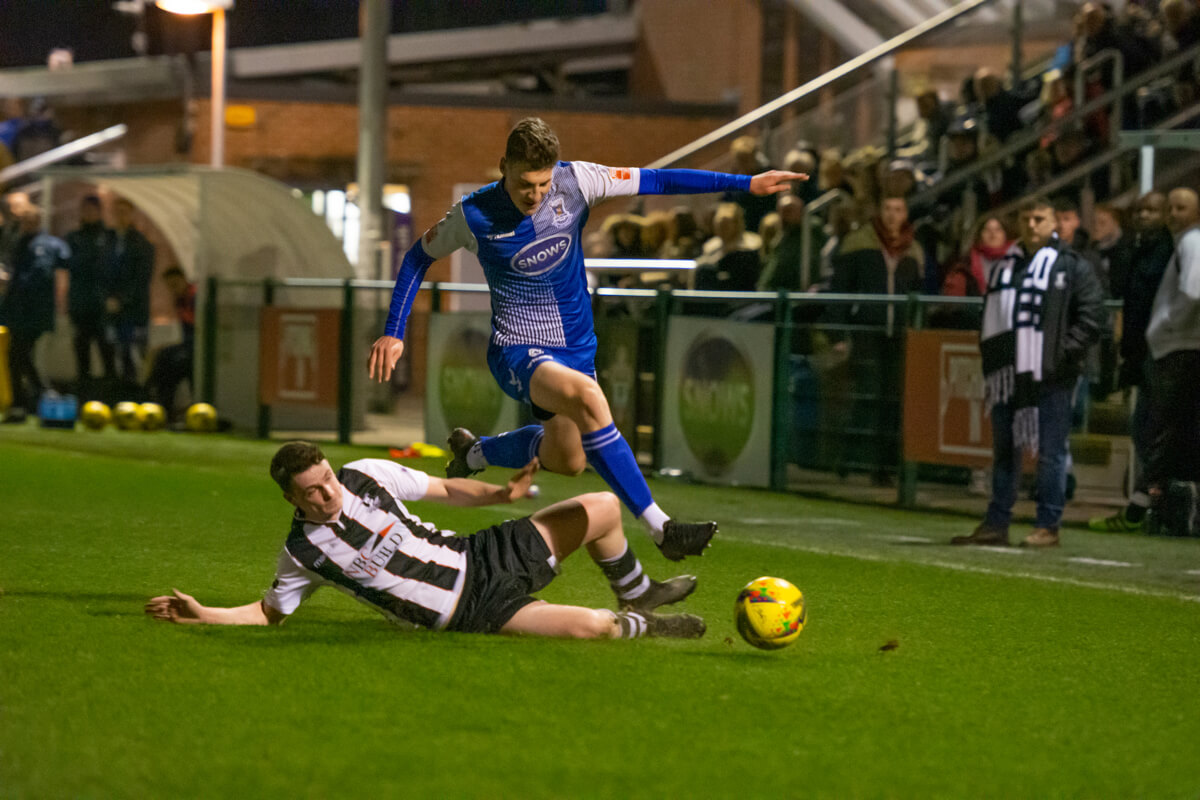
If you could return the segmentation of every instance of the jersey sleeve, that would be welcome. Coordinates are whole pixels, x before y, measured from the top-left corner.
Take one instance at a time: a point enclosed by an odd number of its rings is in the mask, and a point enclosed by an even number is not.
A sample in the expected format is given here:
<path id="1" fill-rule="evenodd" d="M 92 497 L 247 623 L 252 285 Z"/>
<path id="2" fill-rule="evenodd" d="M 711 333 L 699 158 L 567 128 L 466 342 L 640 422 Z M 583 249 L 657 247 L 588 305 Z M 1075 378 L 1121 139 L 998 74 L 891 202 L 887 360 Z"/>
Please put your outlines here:
<path id="1" fill-rule="evenodd" d="M 462 247 L 474 253 L 478 251 L 478 243 L 467 222 L 461 202 L 455 204 L 439 222 L 424 233 L 421 240 L 424 251 L 434 260 L 447 256 Z"/>
<path id="2" fill-rule="evenodd" d="M 590 205 L 609 198 L 639 195 L 693 194 L 749 190 L 751 176 L 690 169 L 650 169 L 609 167 L 588 162 L 570 162 L 585 201 Z"/>
<path id="3" fill-rule="evenodd" d="M 265 594 L 263 600 L 266 604 L 285 615 L 290 615 L 318 588 L 326 582 L 323 578 L 301 567 L 288 553 L 285 548 L 280 554 L 277 563 L 276 574 L 271 586 Z"/>
<path id="4" fill-rule="evenodd" d="M 478 244 L 468 225 L 460 203 L 458 203 L 435 225 L 426 231 L 418 241 L 413 244 L 405 254 L 398 272 L 384 329 L 385 335 L 401 339 L 405 337 L 407 321 L 420 286 L 429 267 L 433 262 L 463 247 L 477 253 Z"/>
<path id="5" fill-rule="evenodd" d="M 636 168 L 623 168 L 609 167 L 589 162 L 573 161 L 570 165 L 584 199 L 589 206 L 609 198 L 634 196 L 639 194 L 640 170 Z"/>
<path id="6" fill-rule="evenodd" d="M 346 468 L 356 470 L 368 475 L 381 485 L 394 498 L 402 502 L 421 500 L 428 492 L 429 476 L 424 473 L 387 460 L 379 459 L 363 459 L 346 464 Z"/>

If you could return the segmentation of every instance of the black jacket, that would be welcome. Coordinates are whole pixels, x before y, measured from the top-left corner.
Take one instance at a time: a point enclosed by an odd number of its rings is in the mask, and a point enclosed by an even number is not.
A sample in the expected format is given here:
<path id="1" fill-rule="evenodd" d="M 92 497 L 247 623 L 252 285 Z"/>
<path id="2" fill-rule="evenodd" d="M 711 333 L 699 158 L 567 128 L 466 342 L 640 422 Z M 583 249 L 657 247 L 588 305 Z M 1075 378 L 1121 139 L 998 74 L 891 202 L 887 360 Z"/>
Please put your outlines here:
<path id="1" fill-rule="evenodd" d="M 1144 365 L 1149 353 L 1145 336 L 1155 296 L 1175 247 L 1174 239 L 1166 226 L 1151 230 L 1138 232 L 1134 238 L 1130 272 L 1123 288 L 1123 319 L 1120 351 L 1122 362 L 1119 383 L 1122 387 L 1142 384 Z"/>
<path id="2" fill-rule="evenodd" d="M 854 294 L 889 294 L 887 268 L 883 253 L 883 245 L 870 222 L 846 236 L 833 263 L 833 274 L 830 288 L 832 292 Z M 921 291 L 923 287 L 924 254 L 921 246 L 914 241 L 900 258 L 895 273 L 891 294 L 900 295 Z M 887 319 L 887 306 L 877 303 L 838 306 L 831 316 L 835 322 L 863 325 L 883 326 Z M 902 326 L 904 306 L 894 306 L 896 329 Z"/>
<path id="3" fill-rule="evenodd" d="M 1081 374 L 1088 349 L 1099 340 L 1101 332 L 1107 324 L 1103 287 L 1092 265 L 1074 250 L 1062 244 L 1056 238 L 1052 240 L 1059 249 L 1059 254 L 1053 266 L 1044 301 L 1042 329 L 1044 334 L 1042 360 L 1042 379 L 1044 383 L 1066 386 L 1074 383 Z M 1029 264 L 1031 257 L 1025 256 L 1021 263 L 1022 269 Z"/>
<path id="4" fill-rule="evenodd" d="M 111 295 L 119 302 L 118 321 L 134 325 L 146 326 L 149 320 L 150 306 L 150 285 L 152 278 L 155 248 L 140 232 L 132 227 L 126 230 L 123 237 L 119 232 L 113 230 L 113 261 Z"/>
<path id="5" fill-rule="evenodd" d="M 103 317 L 105 313 L 105 299 L 112 294 L 114 281 L 113 268 L 113 232 L 100 222 L 84 225 L 66 235 L 66 242 L 70 249 L 69 267 L 70 279 L 68 302 L 70 317 L 76 321 Z"/>

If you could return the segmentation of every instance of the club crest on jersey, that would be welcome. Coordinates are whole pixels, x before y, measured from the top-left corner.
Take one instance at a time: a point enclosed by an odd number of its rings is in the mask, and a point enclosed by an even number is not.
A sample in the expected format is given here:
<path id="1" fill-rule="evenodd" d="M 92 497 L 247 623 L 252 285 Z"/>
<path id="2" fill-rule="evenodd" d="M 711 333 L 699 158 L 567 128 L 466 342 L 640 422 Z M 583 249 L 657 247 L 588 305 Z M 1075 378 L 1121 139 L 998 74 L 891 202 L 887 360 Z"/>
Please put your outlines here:
<path id="1" fill-rule="evenodd" d="M 520 250 L 511 258 L 511 266 L 515 271 L 530 276 L 539 275 L 549 271 L 560 265 L 565 260 L 572 243 L 572 235 L 563 233 L 554 235 L 532 242 Z"/>
<path id="2" fill-rule="evenodd" d="M 551 222 L 554 227 L 561 228 L 568 226 L 572 223 L 574 215 L 567 210 L 565 204 L 565 200 L 560 196 L 551 199 L 550 208 L 552 212 Z"/>

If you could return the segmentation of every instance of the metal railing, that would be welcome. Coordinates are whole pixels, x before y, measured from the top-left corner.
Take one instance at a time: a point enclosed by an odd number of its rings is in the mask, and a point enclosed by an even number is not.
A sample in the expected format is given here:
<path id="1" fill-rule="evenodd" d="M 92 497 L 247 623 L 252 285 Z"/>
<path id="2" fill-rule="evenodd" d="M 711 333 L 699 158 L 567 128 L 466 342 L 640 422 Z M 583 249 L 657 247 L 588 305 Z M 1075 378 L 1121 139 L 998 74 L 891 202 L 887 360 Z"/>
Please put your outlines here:
<path id="1" fill-rule="evenodd" d="M 903 33 L 871 49 L 814 79 L 790 91 L 694 141 L 648 164 L 646 168 L 661 168 L 675 164 L 707 147 L 764 119 L 869 65 L 884 59 L 921 37 L 944 26 L 981 7 L 990 4 L 995 0 L 964 0 Z"/>
<path id="2" fill-rule="evenodd" d="M 1120 51 L 1115 49 L 1106 49 L 1095 54 L 1076 65 L 1074 79 L 1074 104 L 1077 108 L 1086 102 L 1085 91 L 1087 73 L 1109 61 L 1113 63 L 1112 88 L 1120 96 L 1124 77 L 1124 58 Z M 1121 103 L 1115 103 L 1110 116 L 1110 141 L 1115 143 L 1121 129 L 1122 119 Z"/>
<path id="3" fill-rule="evenodd" d="M 1079 181 L 1087 181 L 1097 170 L 1109 165 L 1121 158 L 1130 150 L 1131 146 L 1123 145 L 1119 141 L 1115 146 L 1061 173 L 1037 189 L 1040 194 L 1051 196 L 1058 191 Z M 1151 130 L 1167 130 L 1183 124 L 1195 118 L 1200 118 L 1200 104 L 1195 104 L 1190 108 L 1173 115 L 1152 128 Z M 1021 199 L 1016 199 L 988 211 L 988 213 L 1003 217 L 1016 211 L 1021 203 Z M 1109 198 L 1111 202 L 1116 198 Z"/>
<path id="4" fill-rule="evenodd" d="M 814 469 L 868 471 L 885 466 L 889 473 L 897 475 L 897 503 L 912 504 L 915 499 L 915 465 L 903 462 L 902 427 L 893 420 L 903 419 L 903 392 L 896 387 L 874 393 L 862 388 L 863 371 L 872 367 L 859 359 L 848 363 L 844 352 L 830 367 L 811 361 L 817 351 L 798 349 L 796 334 L 825 336 L 827 342 L 849 339 L 861 342 L 898 340 L 885 335 L 883 326 L 849 321 L 850 307 L 890 306 L 895 309 L 896 336 L 928 326 L 933 308 L 980 308 L 982 299 L 934 296 L 785 292 L 730 292 L 695 290 L 655 290 L 603 288 L 594 293 L 605 301 L 636 301 L 638 321 L 650 343 L 647 368 L 639 371 L 653 381 L 653 407 L 639 407 L 639 425 L 652 431 L 651 464 L 657 468 L 665 466 L 662 456 L 664 385 L 668 331 L 675 314 L 694 315 L 696 304 L 726 303 L 728 308 L 761 307 L 757 318 L 775 327 L 772 365 L 770 487 L 779 490 L 789 489 L 789 465 L 797 463 L 793 415 L 802 411 L 796 404 L 813 396 L 799 397 L 790 382 L 802 361 L 825 376 L 817 380 L 817 399 L 830 413 L 804 429 L 805 441 L 837 442 L 837 462 L 830 462 L 824 453 L 806 453 L 801 460 Z M 350 443 L 354 383 L 351 371 L 363 369 L 363 354 L 353 352 L 354 315 L 364 310 L 355 295 L 362 291 L 391 290 L 390 281 L 320 279 L 208 280 L 206 310 L 200 334 L 208 339 L 201 371 L 213 377 L 220 298 L 227 287 L 261 288 L 261 306 L 274 305 L 281 289 L 317 289 L 337 293 L 343 311 L 339 336 L 337 435 L 339 442 Z M 430 292 L 434 311 L 447 292 L 488 293 L 486 284 L 424 282 L 420 290 Z M 260 408 L 258 435 L 270 435 L 270 410 Z M 213 384 L 207 381 L 201 395 L 211 401 Z M 598 308 L 597 321 L 607 316 L 607 303 Z M 1110 311 L 1121 304 L 1109 302 Z"/>
<path id="5" fill-rule="evenodd" d="M 932 187 L 922 190 L 910 198 L 910 205 L 927 205 L 935 203 L 940 197 L 957 189 L 962 189 L 985 172 L 1003 165 L 1005 161 L 1035 145 L 1045 131 L 1036 129 L 1014 133 L 1003 146 L 992 152 L 979 158 L 969 166 L 951 173 Z M 1059 126 L 1064 127 L 1081 122 L 1090 114 L 1114 104 L 1118 105 L 1126 98 L 1141 88 L 1178 69 L 1200 58 L 1200 44 L 1168 59 L 1124 82 L 1119 90 L 1113 89 L 1075 108 L 1068 114 L 1054 123 Z"/>
<path id="6" fill-rule="evenodd" d="M 842 189 L 834 189 L 825 193 L 812 202 L 805 205 L 802 220 L 801 276 L 811 275 L 812 223 L 811 216 L 842 199 L 851 196 Z"/>

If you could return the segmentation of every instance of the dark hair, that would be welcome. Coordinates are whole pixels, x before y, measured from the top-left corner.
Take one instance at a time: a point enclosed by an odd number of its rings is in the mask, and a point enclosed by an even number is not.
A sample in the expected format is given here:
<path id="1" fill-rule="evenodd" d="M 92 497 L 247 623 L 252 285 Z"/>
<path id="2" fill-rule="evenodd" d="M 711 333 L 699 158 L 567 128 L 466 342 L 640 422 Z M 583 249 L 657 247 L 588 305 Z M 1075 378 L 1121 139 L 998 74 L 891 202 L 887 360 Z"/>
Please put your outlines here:
<path id="1" fill-rule="evenodd" d="M 554 166 L 559 157 L 559 140 L 552 130 L 542 119 L 535 117 L 528 117 L 519 121 L 510 132 L 506 142 L 505 159 L 509 164 L 519 163 L 526 166 L 531 170 L 542 170 Z"/>
<path id="2" fill-rule="evenodd" d="M 1022 202 L 1018 209 L 1019 213 L 1048 208 L 1052 210 L 1056 209 L 1055 204 L 1043 195 L 1036 195 Z"/>
<path id="3" fill-rule="evenodd" d="M 317 445 L 304 441 L 291 441 L 281 446 L 272 459 L 270 466 L 270 475 L 285 493 L 291 490 L 294 476 L 325 460 L 325 456 Z"/>
<path id="4" fill-rule="evenodd" d="M 1052 207 L 1056 212 L 1079 212 L 1079 205 L 1072 198 L 1066 197 L 1060 197 L 1053 200 Z"/>
<path id="5" fill-rule="evenodd" d="M 997 221 L 1001 226 L 1005 233 L 1006 238 L 1010 238 L 1011 234 L 1009 230 L 1009 226 L 1003 218 L 999 214 L 993 213 L 985 213 L 978 218 L 972 227 L 972 232 L 967 246 L 973 246 L 978 242 L 987 223 L 993 220 Z"/>

